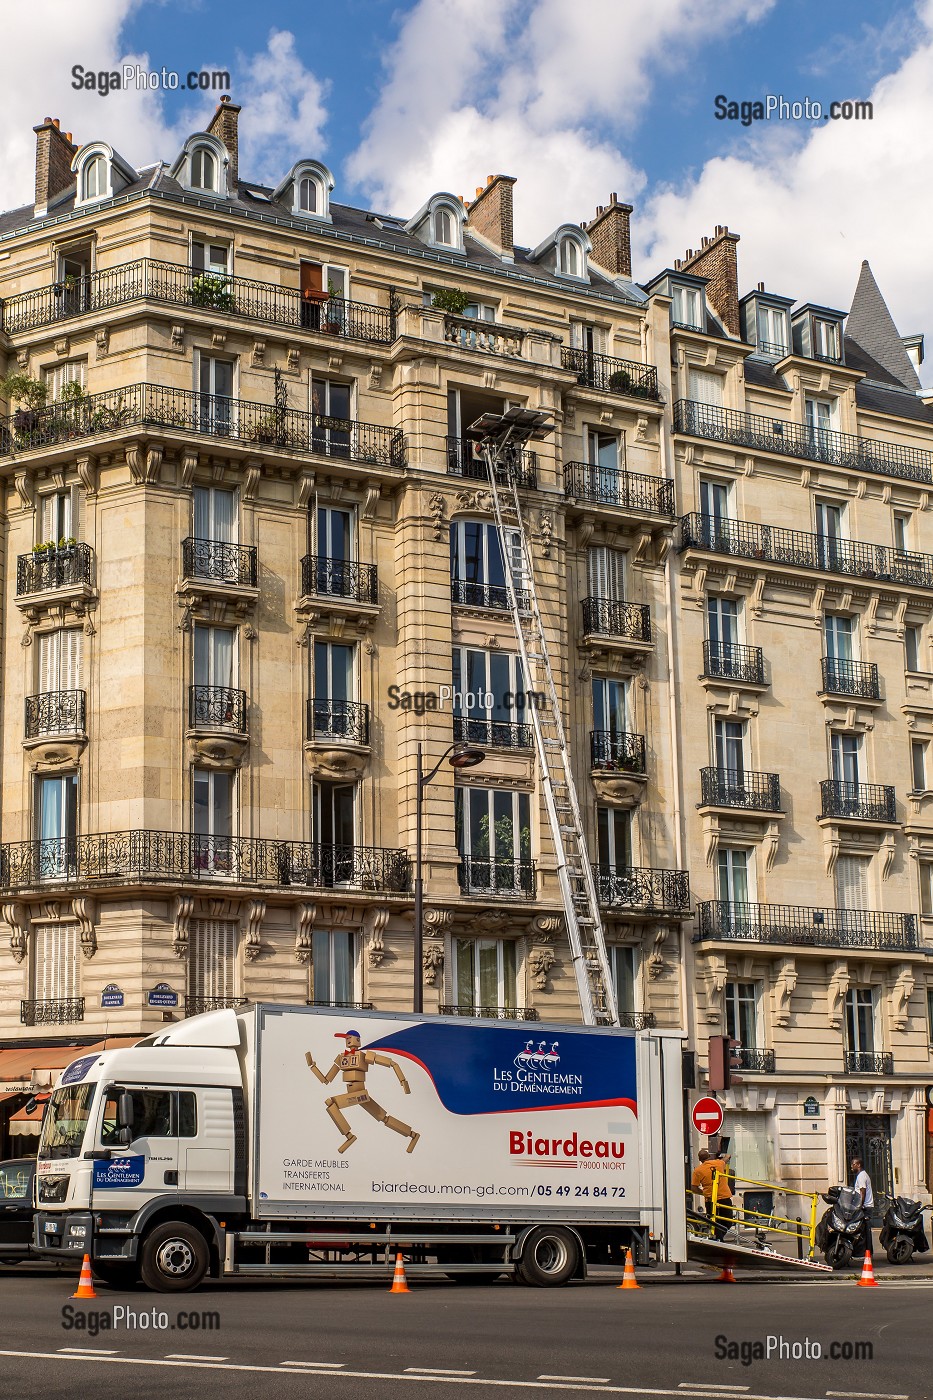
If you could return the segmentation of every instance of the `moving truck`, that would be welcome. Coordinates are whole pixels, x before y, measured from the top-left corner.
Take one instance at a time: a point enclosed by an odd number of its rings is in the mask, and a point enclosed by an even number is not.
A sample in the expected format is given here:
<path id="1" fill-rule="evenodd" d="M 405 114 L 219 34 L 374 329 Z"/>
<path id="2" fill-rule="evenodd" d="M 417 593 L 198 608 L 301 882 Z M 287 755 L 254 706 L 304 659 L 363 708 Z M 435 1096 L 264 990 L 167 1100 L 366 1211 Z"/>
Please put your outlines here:
<path id="1" fill-rule="evenodd" d="M 35 1246 L 46 1257 L 90 1254 L 97 1275 L 118 1287 L 137 1281 L 162 1292 L 191 1290 L 207 1275 L 332 1276 L 388 1273 L 399 1250 L 410 1273 L 441 1273 L 466 1281 L 512 1273 L 529 1285 L 557 1285 L 585 1275 L 587 1263 L 619 1263 L 629 1245 L 639 1262 L 686 1259 L 681 1034 L 262 1004 L 195 1015 L 129 1047 L 83 1056 L 63 1070 L 46 1112 L 37 1160 Z"/>

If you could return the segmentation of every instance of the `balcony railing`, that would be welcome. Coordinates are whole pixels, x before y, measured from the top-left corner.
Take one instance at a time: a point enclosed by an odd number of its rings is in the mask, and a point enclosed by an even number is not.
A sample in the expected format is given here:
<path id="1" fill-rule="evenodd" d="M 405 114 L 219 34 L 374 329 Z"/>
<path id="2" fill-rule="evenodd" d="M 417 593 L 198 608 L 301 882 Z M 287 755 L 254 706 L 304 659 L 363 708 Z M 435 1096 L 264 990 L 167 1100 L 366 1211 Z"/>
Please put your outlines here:
<path id="1" fill-rule="evenodd" d="M 487 464 L 478 444 L 469 439 L 448 436 L 444 439 L 448 473 L 470 479 L 484 481 L 489 479 Z M 537 486 L 537 456 L 535 452 L 513 450 L 498 465 L 496 476 L 497 484 L 509 485 L 514 479 L 520 487 L 534 490 Z"/>
<path id="2" fill-rule="evenodd" d="M 536 891 L 536 874 L 533 862 L 507 860 L 467 858 L 461 856 L 458 869 L 459 886 L 462 893 L 474 895 L 501 895 L 533 899 Z"/>
<path id="3" fill-rule="evenodd" d="M 892 823 L 897 822 L 895 788 L 891 786 L 827 779 L 820 782 L 821 800 L 821 818 L 835 818 L 863 820 L 873 822 Z"/>
<path id="4" fill-rule="evenodd" d="M 639 474 L 583 462 L 568 462 L 564 468 L 565 497 L 673 519 L 675 514 L 673 481 L 665 478 Z"/>
<path id="5" fill-rule="evenodd" d="M 503 1020 L 536 1021 L 540 1018 L 535 1008 L 499 1006 L 474 1006 L 466 1004 L 441 1004 L 437 1010 L 441 1015 Z"/>
<path id="6" fill-rule="evenodd" d="M 584 634 L 619 638 L 646 643 L 651 642 L 651 627 L 649 606 L 594 597 L 588 597 L 582 602 Z"/>
<path id="7" fill-rule="evenodd" d="M 696 548 L 720 554 L 787 565 L 797 569 L 808 569 L 933 590 L 933 557 L 852 540 L 840 539 L 767 525 L 692 513 L 683 517 L 681 523 L 681 549 Z"/>
<path id="8" fill-rule="evenodd" d="M 309 699 L 307 703 L 307 734 L 310 741 L 341 742 L 365 747 L 369 745 L 369 705 L 361 703 L 326 699 Z"/>
<path id="9" fill-rule="evenodd" d="M 270 447 L 294 454 L 334 457 L 375 466 L 399 468 L 406 464 L 405 437 L 393 428 L 323 415 L 313 412 L 147 383 L 138 383 L 69 401 L 55 403 L 36 410 L 22 410 L 0 420 L 0 455 L 7 455 L 142 427 L 156 427 L 243 443 L 254 448 Z"/>
<path id="10" fill-rule="evenodd" d="M 655 367 L 612 357 L 581 348 L 561 347 L 561 366 L 576 373 L 578 385 L 602 391 L 644 399 L 659 400 L 657 371 Z"/>
<path id="11" fill-rule="evenodd" d="M 852 1074 L 867 1074 L 877 1076 L 893 1075 L 894 1071 L 894 1061 L 893 1052 L 884 1052 L 844 1051 L 844 1072 Z"/>
<path id="12" fill-rule="evenodd" d="M 316 555 L 307 555 L 301 559 L 301 590 L 303 596 L 332 597 L 367 605 L 376 605 L 378 601 L 378 589 L 377 566 L 342 559 Z"/>
<path id="13" fill-rule="evenodd" d="M 94 884 L 204 881 L 278 887 L 319 888 L 340 887 L 405 894 L 410 887 L 410 860 L 406 850 L 242 837 L 230 837 L 148 830 L 129 830 L 120 832 L 7 843 L 0 847 L 0 889 L 18 889 L 55 881 Z"/>
<path id="14" fill-rule="evenodd" d="M 512 749 L 531 749 L 534 744 L 533 730 L 531 725 L 512 722 L 472 718 L 457 715 L 453 716 L 453 740 L 458 743 L 463 742 L 485 748 Z"/>
<path id="15" fill-rule="evenodd" d="M 25 738 L 29 740 L 48 735 L 71 734 L 81 734 L 85 732 L 86 714 L 86 693 L 82 690 L 47 692 L 25 698 Z"/>
<path id="16" fill-rule="evenodd" d="M 769 812 L 781 812 L 781 791 L 779 774 L 746 770 L 739 771 L 727 768 L 708 767 L 700 770 L 701 782 L 701 806 L 715 806 Z"/>
<path id="17" fill-rule="evenodd" d="M 626 908 L 639 911 L 678 914 L 686 913 L 690 903 L 688 871 L 603 865 L 593 865 L 592 870 L 600 906 L 614 908 Z"/>
<path id="18" fill-rule="evenodd" d="M 507 611 L 509 607 L 508 593 L 505 585 L 495 585 L 458 579 L 451 579 L 451 598 L 454 605 L 485 608 L 501 611 Z M 529 607 L 529 595 L 526 590 L 516 587 L 515 591 L 517 604 L 520 610 L 527 611 Z"/>
<path id="19" fill-rule="evenodd" d="M 637 1012 L 619 1011 L 619 1025 L 623 1027 L 632 1028 L 639 1030 L 656 1028 L 657 1022 L 656 1014 L 652 1012 Z"/>
<path id="20" fill-rule="evenodd" d="M 741 1071 L 770 1074 L 775 1072 L 776 1068 L 775 1050 L 741 1046 L 733 1048 L 731 1058 L 732 1068 Z"/>
<path id="21" fill-rule="evenodd" d="M 199 579 L 236 586 L 255 588 L 257 583 L 257 552 L 255 547 L 195 537 L 188 537 L 182 541 L 182 562 L 183 574 L 186 579 Z"/>
<path id="22" fill-rule="evenodd" d="M 77 278 L 67 279 L 7 298 L 0 309 L 0 325 L 10 336 L 84 314 L 101 312 L 142 299 L 206 310 L 278 326 L 298 328 L 378 344 L 390 344 L 396 336 L 392 310 L 335 297 L 319 302 L 304 298 L 299 289 L 144 258 Z"/>
<path id="23" fill-rule="evenodd" d="M 246 693 L 242 690 L 216 686 L 194 685 L 189 688 L 189 724 L 191 728 L 203 728 L 228 730 L 238 734 L 246 734 L 248 711 Z"/>
<path id="24" fill-rule="evenodd" d="M 763 653 L 761 648 L 732 643 L 707 641 L 703 643 L 704 677 L 736 680 L 755 685 L 765 685 Z"/>
<path id="25" fill-rule="evenodd" d="M 21 1024 L 33 1026 L 76 1023 L 84 1020 L 85 1000 L 84 996 L 58 999 L 20 1000 L 20 1016 Z"/>
<path id="26" fill-rule="evenodd" d="M 877 664 L 827 657 L 822 657 L 823 691 L 828 694 L 875 700 L 880 700 L 879 672 Z"/>
<path id="27" fill-rule="evenodd" d="M 526 332 L 523 328 L 509 327 L 494 321 L 487 321 L 476 318 L 447 313 L 444 318 L 444 337 L 446 342 L 464 349 L 517 357 L 522 355 L 523 342 Z"/>
<path id="28" fill-rule="evenodd" d="M 234 1009 L 247 1004 L 247 997 L 222 996 L 185 995 L 184 1002 L 185 1017 L 222 1009 Z"/>
<path id="29" fill-rule="evenodd" d="M 79 585 L 91 586 L 93 581 L 93 555 L 89 544 L 77 543 L 73 545 L 54 548 L 19 556 L 17 560 L 17 596 L 21 597 L 41 592 Z"/>
<path id="30" fill-rule="evenodd" d="M 697 904 L 698 928 L 695 939 L 709 938 L 802 946 L 856 948 L 883 951 L 910 951 L 920 948 L 915 915 L 837 908 L 816 908 L 714 900 Z"/>
<path id="31" fill-rule="evenodd" d="M 690 400 L 678 400 L 674 406 L 674 431 L 730 444 L 747 449 L 773 452 L 851 469 L 897 477 L 926 484 L 933 484 L 933 453 L 921 449 L 868 439 L 782 420 L 744 413 Z"/>
<path id="32" fill-rule="evenodd" d="M 625 772 L 644 775 L 647 771 L 646 739 L 642 734 L 625 731 L 590 731 L 590 751 L 592 768 L 616 772 Z"/>

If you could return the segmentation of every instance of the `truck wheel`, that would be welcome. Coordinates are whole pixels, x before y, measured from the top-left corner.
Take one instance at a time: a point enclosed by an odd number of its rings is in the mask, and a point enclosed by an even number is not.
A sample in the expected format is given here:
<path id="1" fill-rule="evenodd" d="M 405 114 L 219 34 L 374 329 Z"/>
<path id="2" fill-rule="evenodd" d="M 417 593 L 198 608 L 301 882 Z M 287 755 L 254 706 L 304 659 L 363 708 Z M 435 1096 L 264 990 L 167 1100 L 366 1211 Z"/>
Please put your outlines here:
<path id="1" fill-rule="evenodd" d="M 909 1263 L 913 1254 L 913 1244 L 910 1239 L 903 1237 L 898 1237 L 886 1248 L 886 1254 L 890 1263 L 899 1265 Z"/>
<path id="2" fill-rule="evenodd" d="M 142 1242 L 140 1271 L 143 1283 L 151 1290 L 161 1292 L 184 1292 L 196 1288 L 206 1274 L 209 1264 L 208 1246 L 203 1236 L 194 1226 L 183 1222 L 172 1222 L 156 1226 Z"/>
<path id="3" fill-rule="evenodd" d="M 554 1226 L 539 1226 L 528 1233 L 522 1246 L 522 1252 L 517 1265 L 517 1272 L 521 1281 L 532 1286 L 557 1286 L 566 1283 L 577 1271 L 580 1260 L 579 1243 L 573 1233 L 564 1227 Z"/>
<path id="4" fill-rule="evenodd" d="M 139 1267 L 134 1261 L 108 1260 L 98 1260 L 93 1262 L 92 1267 L 94 1275 L 110 1288 L 127 1291 L 139 1285 Z"/>

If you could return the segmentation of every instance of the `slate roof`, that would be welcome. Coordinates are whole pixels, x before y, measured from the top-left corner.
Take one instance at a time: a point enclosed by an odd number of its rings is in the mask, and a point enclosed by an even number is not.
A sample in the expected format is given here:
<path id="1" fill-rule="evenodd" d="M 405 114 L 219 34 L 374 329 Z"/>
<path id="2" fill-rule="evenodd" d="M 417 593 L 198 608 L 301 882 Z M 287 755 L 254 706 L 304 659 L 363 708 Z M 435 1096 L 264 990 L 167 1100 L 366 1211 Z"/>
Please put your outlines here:
<path id="1" fill-rule="evenodd" d="M 863 260 L 847 321 L 846 332 L 847 362 L 851 363 L 848 353 L 850 341 L 885 372 L 884 378 L 913 391 L 921 387 L 918 375 L 906 352 L 888 308 L 874 278 L 867 260 Z"/>

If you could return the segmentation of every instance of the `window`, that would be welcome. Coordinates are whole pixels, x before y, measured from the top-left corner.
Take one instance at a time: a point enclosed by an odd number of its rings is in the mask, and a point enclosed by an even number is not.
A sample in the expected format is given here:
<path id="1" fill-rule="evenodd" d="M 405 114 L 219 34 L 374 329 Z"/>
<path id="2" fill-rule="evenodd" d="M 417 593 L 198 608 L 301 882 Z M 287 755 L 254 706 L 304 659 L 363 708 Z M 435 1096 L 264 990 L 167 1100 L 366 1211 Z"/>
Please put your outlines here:
<path id="1" fill-rule="evenodd" d="M 81 659 L 83 634 L 81 628 L 67 628 L 39 635 L 37 640 L 38 694 L 74 691 L 81 689 Z"/>
<path id="2" fill-rule="evenodd" d="M 227 245 L 207 242 L 199 239 L 193 239 L 191 245 L 191 265 L 193 271 L 218 275 L 227 275 L 229 267 L 230 251 Z"/>
<path id="3" fill-rule="evenodd" d="M 919 865 L 920 889 L 920 898 L 921 912 L 924 917 L 933 917 L 933 860 L 920 860 Z M 931 994 L 933 994 L 933 988 L 930 988 Z"/>
<path id="4" fill-rule="evenodd" d="M 718 770 L 727 774 L 729 779 L 737 784 L 742 782 L 745 770 L 745 739 L 746 727 L 744 722 L 717 718 L 714 721 L 714 743 L 715 765 Z"/>
<path id="5" fill-rule="evenodd" d="M 836 322 L 814 317 L 813 324 L 814 358 L 836 362 L 839 358 L 839 327 Z"/>
<path id="6" fill-rule="evenodd" d="M 559 271 L 566 275 L 579 278 L 583 278 L 583 259 L 579 243 L 574 238 L 564 237 L 559 244 Z"/>
<path id="7" fill-rule="evenodd" d="M 199 624 L 194 627 L 194 685 L 229 688 L 233 685 L 236 638 L 236 629 Z"/>
<path id="8" fill-rule="evenodd" d="M 704 330 L 703 319 L 703 299 L 701 289 L 675 284 L 672 289 L 672 321 L 674 325 L 700 331 Z"/>
<path id="9" fill-rule="evenodd" d="M 588 591 L 589 597 L 612 602 L 621 602 L 625 600 L 625 576 L 626 552 L 603 545 L 589 546 L 587 554 Z"/>
<path id="10" fill-rule="evenodd" d="M 758 1042 L 757 1025 L 757 1009 L 758 1001 L 756 984 L 752 982 L 727 982 L 725 989 L 725 1012 L 726 1034 L 744 1048 L 755 1048 Z"/>
<path id="11" fill-rule="evenodd" d="M 195 486 L 194 491 L 194 535 L 196 539 L 223 543 L 234 543 L 236 539 L 236 493 L 232 489 Z"/>
<path id="12" fill-rule="evenodd" d="M 779 308 L 759 304 L 757 322 L 757 348 L 764 354 L 782 356 L 787 353 L 787 324 L 785 311 Z"/>
<path id="13" fill-rule="evenodd" d="M 355 646 L 351 644 L 333 643 L 315 639 L 313 655 L 313 738 L 330 737 L 344 738 L 353 735 L 350 706 L 355 694 L 354 675 Z"/>
<path id="14" fill-rule="evenodd" d="M 721 901 L 742 904 L 750 902 L 749 860 L 750 852 L 745 848 L 724 847 L 720 845 L 717 854 L 717 880 L 718 896 Z"/>
<path id="15" fill-rule="evenodd" d="M 34 927 L 32 937 L 33 950 L 32 987 L 35 1001 L 71 1000 L 79 995 L 79 932 L 76 924 L 46 925 L 39 924 Z"/>
<path id="16" fill-rule="evenodd" d="M 845 517 L 844 506 L 837 503 L 817 500 L 816 505 L 816 525 L 818 560 L 820 567 L 831 570 L 838 570 L 845 560 L 844 533 Z"/>
<path id="17" fill-rule="evenodd" d="M 189 934 L 187 996 L 210 1003 L 232 1001 L 235 997 L 235 968 L 238 926 L 234 920 L 200 919 L 192 921 Z M 203 1009 L 212 1009 L 210 1004 Z"/>
<path id="18" fill-rule="evenodd" d="M 850 616 L 831 614 L 825 614 L 824 619 L 824 638 L 827 658 L 831 660 L 846 663 L 853 661 L 856 655 L 856 644 L 858 639 L 857 619 Z"/>
<path id="19" fill-rule="evenodd" d="M 495 892 L 533 892 L 533 871 L 531 863 L 530 800 L 528 793 L 508 790 L 456 787 L 455 792 L 455 821 L 457 848 L 461 859 L 461 889 L 468 893 Z"/>
<path id="20" fill-rule="evenodd" d="M 739 644 L 739 601 L 710 594 L 707 599 L 707 626 L 708 640 L 715 659 L 718 654 L 723 662 L 727 662 L 729 658 L 729 649 Z"/>
<path id="21" fill-rule="evenodd" d="M 592 684 L 593 716 L 594 730 L 616 736 L 630 729 L 630 686 L 627 680 L 593 677 Z"/>
<path id="22" fill-rule="evenodd" d="M 349 272 L 344 266 L 302 260 L 299 265 L 299 284 L 301 303 L 301 326 L 315 330 L 325 329 L 332 333 L 339 332 L 345 328 L 347 313 L 346 300 L 349 296 Z"/>
<path id="23" fill-rule="evenodd" d="M 351 385 L 325 378 L 314 378 L 311 383 L 311 409 L 316 418 L 312 430 L 312 450 L 321 454 L 345 457 L 349 456 L 351 440 Z"/>
<path id="24" fill-rule="evenodd" d="M 505 565 L 497 529 L 493 523 L 463 520 L 452 523 L 450 530 L 452 599 L 455 603 L 506 610 L 508 606 L 508 596 L 505 581 Z M 513 585 L 521 607 L 524 603 L 524 574 L 520 539 L 516 530 L 507 530 L 506 537 L 508 559 Z"/>
<path id="25" fill-rule="evenodd" d="M 838 783 L 858 785 L 860 778 L 860 762 L 861 736 L 857 734 L 833 731 L 831 737 L 832 778 Z"/>
<path id="26" fill-rule="evenodd" d="M 623 492 L 625 484 L 621 478 L 620 469 L 623 464 L 621 452 L 623 444 L 618 436 L 588 428 L 585 434 L 586 465 L 585 490 L 588 498 L 612 504 L 624 502 Z"/>
<path id="27" fill-rule="evenodd" d="M 933 986 L 927 986 L 927 1004 L 928 1026 L 928 1038 L 931 1045 L 933 1045 Z"/>
<path id="28" fill-rule="evenodd" d="M 632 868 L 632 856 L 631 813 L 623 809 L 597 806 L 597 841 L 598 861 L 601 871 L 616 872 Z"/>
<path id="29" fill-rule="evenodd" d="M 810 440 L 818 446 L 824 441 L 822 434 L 832 430 L 834 405 L 832 401 L 807 396 L 805 400 L 805 415 L 807 427 L 810 431 Z"/>
<path id="30" fill-rule="evenodd" d="M 836 860 L 835 873 L 836 904 L 838 909 L 855 913 L 868 909 L 868 890 L 870 857 L 847 855 L 839 855 Z M 855 918 L 852 922 L 857 925 L 859 921 Z"/>
<path id="31" fill-rule="evenodd" d="M 234 370 L 233 362 L 201 354 L 199 366 L 199 388 L 200 392 L 199 415 L 199 431 L 222 436 L 231 432 L 233 409 L 232 405 Z"/>
<path id="32" fill-rule="evenodd" d="M 437 243 L 447 246 L 453 246 L 455 242 L 454 233 L 454 221 L 450 211 L 445 208 L 439 208 L 434 211 L 432 223 L 433 235 L 433 240 Z"/>
<path id="33" fill-rule="evenodd" d="M 109 194 L 109 186 L 108 165 L 103 156 L 97 155 L 86 160 L 83 167 L 83 185 L 81 198 L 86 201 L 104 198 Z"/>
<path id="34" fill-rule="evenodd" d="M 846 992 L 845 1005 L 845 1032 L 846 1050 L 853 1055 L 872 1054 L 874 1050 L 874 1002 L 872 989 L 868 987 L 851 988 Z"/>
<path id="35" fill-rule="evenodd" d="M 723 393 L 724 379 L 723 375 L 700 370 L 690 369 L 688 379 L 688 396 L 693 402 L 718 408 L 723 407 Z"/>
<path id="36" fill-rule="evenodd" d="M 74 868 L 76 858 L 77 822 L 77 773 L 58 775 L 43 775 L 37 778 L 36 797 L 37 836 L 40 843 L 40 859 L 42 875 L 49 878 L 62 877 Z"/>
<path id="37" fill-rule="evenodd" d="M 193 822 L 195 863 L 200 874 L 229 874 L 234 870 L 233 829 L 233 773 L 194 768 L 193 773 Z"/>
<path id="38" fill-rule="evenodd" d="M 516 654 L 488 651 L 464 647 L 455 647 L 452 656 L 453 713 L 459 723 L 455 725 L 455 737 L 471 743 L 487 744 L 493 747 L 511 747 L 516 743 L 515 724 L 530 724 L 530 708 L 533 701 L 525 697 L 520 660 Z"/>
<path id="39" fill-rule="evenodd" d="M 356 936 L 350 931 L 315 929 L 312 936 L 312 999 L 315 1004 L 346 1004 L 355 1001 L 356 945 Z"/>
<path id="40" fill-rule="evenodd" d="M 927 741 L 917 740 L 911 740 L 911 763 L 912 787 L 914 792 L 923 792 L 927 790 L 927 758 L 929 745 Z"/>
<path id="41" fill-rule="evenodd" d="M 482 1008 L 513 1010 L 517 1007 L 517 959 L 515 941 L 494 939 L 458 939 L 454 939 L 454 1002 L 460 1008 L 472 1011 Z"/>
<path id="42" fill-rule="evenodd" d="M 636 981 L 635 950 L 632 946 L 613 944 L 607 948 L 611 978 L 616 999 L 620 1020 L 635 1013 L 636 1007 Z"/>
<path id="43" fill-rule="evenodd" d="M 730 517 L 730 501 L 731 487 L 729 483 L 707 478 L 700 478 L 700 509 L 702 515 L 717 523 Z"/>
<path id="44" fill-rule="evenodd" d="M 910 549 L 910 531 L 912 518 L 909 513 L 893 512 L 893 524 L 894 546 L 898 551 L 905 552 Z"/>
<path id="45" fill-rule="evenodd" d="M 306 176 L 298 181 L 298 206 L 301 211 L 307 213 L 319 213 L 320 194 L 318 181 L 312 177 Z"/>
<path id="46" fill-rule="evenodd" d="M 352 564 L 355 556 L 354 545 L 355 540 L 354 519 L 352 512 L 331 507 L 318 506 L 315 517 L 316 537 L 316 574 L 315 589 L 318 594 L 349 597 L 354 595 L 354 582 Z"/>
<path id="47" fill-rule="evenodd" d="M 47 401 L 59 401 L 63 398 L 63 392 L 69 384 L 77 384 L 82 391 L 86 387 L 87 369 L 87 360 L 67 361 L 45 371 L 45 380 L 47 391 Z M 78 394 L 78 390 L 70 390 L 64 394 L 66 400 Z"/>
<path id="48" fill-rule="evenodd" d="M 905 665 L 907 670 L 913 672 L 920 672 L 925 669 L 922 663 L 923 652 L 922 645 L 922 627 L 918 625 L 908 625 L 905 629 Z"/>
<path id="49" fill-rule="evenodd" d="M 603 353 L 605 349 L 605 334 L 602 329 L 590 323 L 570 320 L 570 348 L 584 351 L 588 354 Z"/>
<path id="50" fill-rule="evenodd" d="M 68 489 L 40 496 L 38 503 L 37 520 L 39 531 L 39 543 L 53 542 L 58 543 L 72 539 L 74 531 L 74 502 L 72 492 Z"/>
<path id="51" fill-rule="evenodd" d="M 190 157 L 191 184 L 192 188 L 212 191 L 217 189 L 217 163 L 214 155 L 207 147 L 201 146 L 195 148 Z"/>
<path id="52" fill-rule="evenodd" d="M 320 856 L 322 871 L 322 884 L 349 884 L 353 875 L 353 854 L 356 842 L 356 788 L 354 784 L 323 781 L 315 781 L 312 790 L 312 839 L 322 849 Z"/>
<path id="53" fill-rule="evenodd" d="M 143 1138 L 197 1137 L 196 1094 L 187 1091 L 141 1090 L 130 1091 L 133 1102 L 133 1141 Z M 118 1096 L 125 1091 L 115 1087 L 108 1090 L 103 1109 L 100 1141 L 103 1146 L 119 1143 L 118 1121 Z"/>

